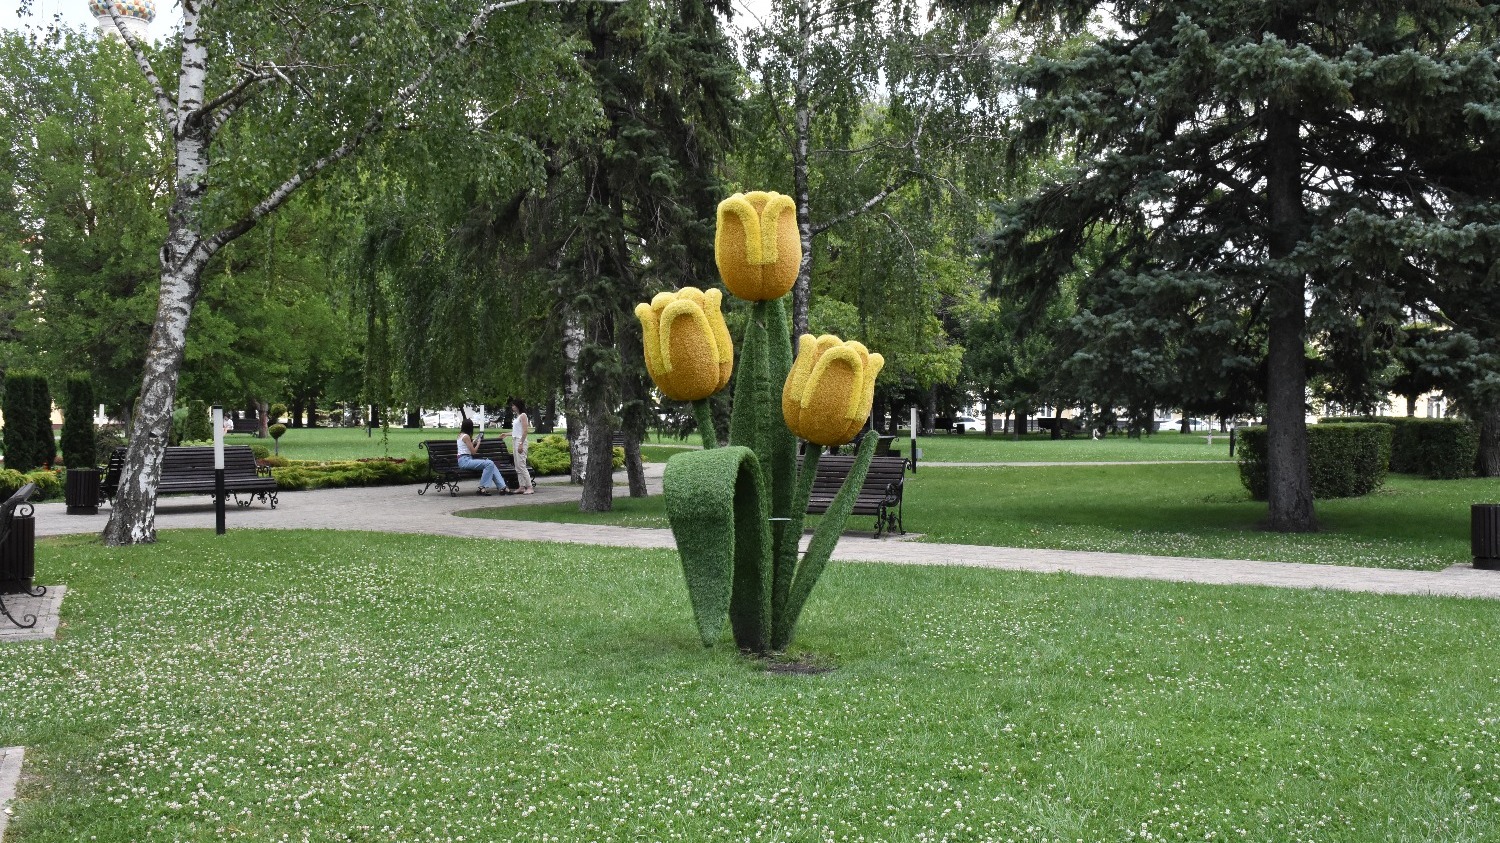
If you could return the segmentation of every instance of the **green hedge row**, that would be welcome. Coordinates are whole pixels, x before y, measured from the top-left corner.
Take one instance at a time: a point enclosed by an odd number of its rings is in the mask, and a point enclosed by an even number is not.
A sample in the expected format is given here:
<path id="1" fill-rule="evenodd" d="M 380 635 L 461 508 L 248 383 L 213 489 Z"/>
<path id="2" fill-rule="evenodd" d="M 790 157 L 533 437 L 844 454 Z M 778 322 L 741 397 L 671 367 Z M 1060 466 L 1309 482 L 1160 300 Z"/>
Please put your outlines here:
<path id="1" fill-rule="evenodd" d="M 1383 485 L 1390 459 L 1393 429 L 1390 425 L 1370 424 L 1321 424 L 1308 427 L 1309 465 L 1314 499 L 1363 496 Z M 1242 482 L 1255 500 L 1266 500 L 1268 496 L 1268 475 L 1266 449 L 1267 429 L 1263 426 L 1239 429 L 1239 469 Z"/>
<path id="2" fill-rule="evenodd" d="M 15 371 L 6 374 L 3 399 L 0 399 L 0 412 L 4 418 L 3 432 L 0 436 L 5 454 L 5 462 L 8 469 L 24 472 L 41 467 L 49 467 L 56 458 L 56 443 L 51 424 L 51 400 L 47 382 L 44 376 L 36 373 Z"/>
<path id="3" fill-rule="evenodd" d="M 571 468 L 571 456 L 566 437 L 560 434 L 551 434 L 531 443 L 527 462 L 535 476 L 549 476 L 567 474 Z M 617 470 L 624 466 L 624 448 L 615 446 L 612 450 L 612 467 Z"/>
<path id="4" fill-rule="evenodd" d="M 63 491 L 63 480 L 59 473 L 50 469 L 37 469 L 24 473 L 11 469 L 0 469 L 0 501 L 8 498 L 27 483 L 35 483 L 36 487 L 30 500 L 34 502 L 61 498 Z"/>
<path id="5" fill-rule="evenodd" d="M 1396 473 L 1417 474 L 1436 479 L 1448 479 L 1473 476 L 1478 454 L 1479 434 L 1476 426 L 1468 420 L 1407 417 L 1330 417 L 1319 420 L 1321 424 L 1373 423 L 1391 426 L 1393 433 L 1389 470 Z"/>
<path id="6" fill-rule="evenodd" d="M 272 457 L 266 461 L 273 464 L 272 473 L 279 491 L 296 491 L 312 489 L 397 485 L 425 482 L 428 472 L 428 463 L 424 457 L 407 460 L 387 459 L 375 459 L 325 462 L 303 461 L 291 462 Z M 279 467 L 274 462 L 284 462 Z"/>

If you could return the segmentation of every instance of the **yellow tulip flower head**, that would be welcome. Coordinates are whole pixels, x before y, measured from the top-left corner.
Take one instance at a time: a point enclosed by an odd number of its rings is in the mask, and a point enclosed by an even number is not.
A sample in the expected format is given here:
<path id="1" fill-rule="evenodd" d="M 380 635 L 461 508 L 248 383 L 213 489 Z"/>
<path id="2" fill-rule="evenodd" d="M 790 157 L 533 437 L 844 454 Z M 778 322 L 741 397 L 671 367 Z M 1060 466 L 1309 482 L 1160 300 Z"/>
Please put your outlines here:
<path id="1" fill-rule="evenodd" d="M 648 373 L 664 395 L 675 400 L 692 401 L 709 397 L 727 385 L 733 368 L 733 345 L 721 311 L 722 293 L 716 289 L 704 291 L 690 286 L 677 291 L 657 294 L 650 304 L 638 304 L 634 310 L 642 325 L 644 352 Z"/>
<path id="2" fill-rule="evenodd" d="M 718 206 L 715 245 L 716 262 L 725 286 L 736 296 L 747 301 L 767 301 L 777 299 L 786 294 L 795 282 L 802 257 L 801 242 L 797 227 L 795 206 L 791 198 L 774 192 L 755 191 L 747 194 L 736 194 L 722 201 Z"/>
<path id="3" fill-rule="evenodd" d="M 865 346 L 856 341 L 844 342 L 834 335 L 813 336 L 805 333 L 799 338 L 798 355 L 785 383 L 782 400 L 784 418 L 792 433 L 814 444 L 827 446 L 844 444 L 852 440 L 868 419 L 872 407 L 875 379 L 884 362 L 882 355 L 868 352 Z"/>

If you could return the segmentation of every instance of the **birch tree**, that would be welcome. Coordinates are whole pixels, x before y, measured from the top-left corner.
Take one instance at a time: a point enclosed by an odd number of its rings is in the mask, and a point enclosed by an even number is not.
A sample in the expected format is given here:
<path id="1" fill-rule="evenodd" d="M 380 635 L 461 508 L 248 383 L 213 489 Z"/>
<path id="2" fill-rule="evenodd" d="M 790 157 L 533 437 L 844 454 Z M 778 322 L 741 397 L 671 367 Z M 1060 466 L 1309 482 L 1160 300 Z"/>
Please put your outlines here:
<path id="1" fill-rule="evenodd" d="M 746 141 L 756 147 L 747 151 L 745 176 L 759 181 L 745 186 L 788 193 L 795 200 L 803 253 L 792 302 L 793 336 L 807 332 L 815 249 L 820 237 L 835 227 L 872 212 L 911 184 L 948 189 L 954 158 L 991 148 L 1000 141 L 1001 102 L 995 75 L 998 42 L 993 9 L 900 0 L 888 3 L 862 0 L 777 0 L 768 17 L 748 32 L 745 61 L 753 81 Z"/>
<path id="2" fill-rule="evenodd" d="M 487 39 L 542 38 L 538 15 L 506 15 L 508 31 L 499 31 L 497 12 L 528 4 L 530 0 L 461 4 L 445 2 L 394 3 L 293 2 L 272 4 L 219 4 L 212 0 L 182 0 L 182 29 L 171 54 L 158 54 L 132 36 L 113 7 L 109 15 L 151 88 L 160 125 L 172 148 L 172 183 L 166 235 L 159 254 L 160 293 L 132 425 L 132 434 L 112 515 L 103 535 L 109 546 L 155 541 L 156 492 L 188 330 L 205 270 L 226 245 L 250 231 L 321 174 L 350 157 L 384 131 L 412 119 L 420 98 L 462 82 L 460 62 L 475 60 L 474 47 Z M 241 131 L 248 120 L 266 132 Z"/>

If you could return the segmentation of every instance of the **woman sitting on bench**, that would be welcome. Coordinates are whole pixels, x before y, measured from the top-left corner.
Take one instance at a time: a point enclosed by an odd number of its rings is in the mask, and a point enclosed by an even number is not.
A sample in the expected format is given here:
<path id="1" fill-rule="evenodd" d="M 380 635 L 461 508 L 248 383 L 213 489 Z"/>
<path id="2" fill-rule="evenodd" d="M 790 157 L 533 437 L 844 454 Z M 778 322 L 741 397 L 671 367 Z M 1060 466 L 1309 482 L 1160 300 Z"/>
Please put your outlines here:
<path id="1" fill-rule="evenodd" d="M 457 441 L 457 456 L 459 468 L 463 470 L 478 470 L 482 472 L 477 493 L 486 496 L 491 493 L 486 489 L 487 484 L 502 494 L 509 494 L 508 490 L 494 460 L 477 458 L 477 446 L 472 437 L 474 426 L 472 420 L 465 415 L 461 424 L 461 433 Z"/>

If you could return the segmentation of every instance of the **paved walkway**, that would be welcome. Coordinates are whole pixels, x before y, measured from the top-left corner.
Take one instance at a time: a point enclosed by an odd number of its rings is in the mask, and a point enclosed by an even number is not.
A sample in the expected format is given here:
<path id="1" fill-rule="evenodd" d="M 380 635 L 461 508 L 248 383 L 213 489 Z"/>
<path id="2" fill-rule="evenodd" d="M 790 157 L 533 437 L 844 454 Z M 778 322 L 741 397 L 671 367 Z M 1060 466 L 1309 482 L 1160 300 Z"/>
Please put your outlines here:
<path id="1" fill-rule="evenodd" d="M 1032 572 L 1069 572 L 1081 575 L 1216 584 L 1255 585 L 1395 594 L 1438 595 L 1500 599 L 1500 572 L 1482 571 L 1460 564 L 1440 572 L 1403 571 L 1342 566 L 942 544 L 913 541 L 914 536 L 877 540 L 852 532 L 839 541 L 835 560 L 925 565 L 952 565 Z M 526 540 L 642 548 L 672 548 L 670 530 L 450 517 L 441 517 L 467 509 L 577 500 L 580 491 L 560 478 L 540 478 L 536 495 L 480 498 L 471 492 L 454 497 L 435 491 L 420 496 L 413 486 L 308 491 L 282 494 L 280 507 L 274 511 L 259 503 L 247 509 L 229 508 L 227 528 L 334 529 L 433 534 L 461 537 Z M 164 498 L 158 509 L 157 528 L 213 528 L 213 507 L 202 497 Z M 36 505 L 37 535 L 100 532 L 107 519 L 107 509 L 95 516 L 68 516 L 59 502 Z M 648 464 L 648 486 L 658 492 L 662 463 Z"/>
<path id="2" fill-rule="evenodd" d="M 19 782 L 24 754 L 24 747 L 0 747 L 0 840 L 3 840 L 9 819 L 13 812 L 10 802 L 14 799 Z"/>

